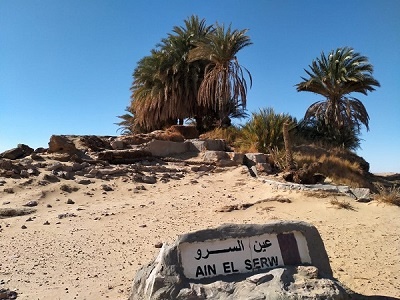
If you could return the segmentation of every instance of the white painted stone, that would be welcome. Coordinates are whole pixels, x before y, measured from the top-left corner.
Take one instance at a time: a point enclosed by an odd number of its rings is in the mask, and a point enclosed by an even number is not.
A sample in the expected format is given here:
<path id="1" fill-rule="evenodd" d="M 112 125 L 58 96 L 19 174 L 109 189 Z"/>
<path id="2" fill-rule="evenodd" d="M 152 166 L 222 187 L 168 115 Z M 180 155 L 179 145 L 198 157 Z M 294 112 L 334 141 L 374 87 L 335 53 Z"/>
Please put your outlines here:
<path id="1" fill-rule="evenodd" d="M 284 263 L 276 234 L 264 234 L 262 235 L 247 237 L 237 239 L 231 238 L 223 240 L 211 240 L 203 242 L 183 243 L 179 245 L 182 268 L 184 275 L 190 279 L 196 279 L 209 278 L 221 275 L 227 275 L 237 273 L 244 273 L 284 266 Z M 298 247 L 301 261 L 304 263 L 311 263 L 309 252 L 306 239 L 301 232 L 294 232 Z"/>

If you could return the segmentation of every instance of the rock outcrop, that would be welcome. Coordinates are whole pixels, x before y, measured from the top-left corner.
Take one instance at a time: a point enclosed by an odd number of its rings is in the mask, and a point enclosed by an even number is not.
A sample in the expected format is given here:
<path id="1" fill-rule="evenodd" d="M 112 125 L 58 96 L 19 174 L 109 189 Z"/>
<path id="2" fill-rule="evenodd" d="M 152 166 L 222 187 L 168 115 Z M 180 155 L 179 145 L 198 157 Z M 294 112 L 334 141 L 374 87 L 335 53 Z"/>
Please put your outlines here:
<path id="1" fill-rule="evenodd" d="M 315 227 L 302 222 L 277 222 L 272 224 L 260 225 L 225 225 L 215 229 L 208 229 L 182 235 L 173 245 L 164 244 L 155 260 L 138 271 L 134 280 L 130 300 L 152 300 L 171 299 L 190 300 L 219 299 L 350 299 L 349 291 L 339 282 L 333 278 L 328 258 L 321 239 Z M 263 237 L 269 237 L 263 243 L 254 241 Z M 275 265 L 270 259 L 277 255 Z M 245 264 L 242 269 L 239 264 L 244 260 Z M 254 259 L 244 259 L 252 254 Z M 210 259 L 210 255 L 222 256 Z M 190 272 L 197 268 L 196 274 Z M 227 247 L 227 243 L 235 246 Z M 298 242 L 291 243 L 291 239 Z M 267 247 L 272 247 L 264 252 Z"/>

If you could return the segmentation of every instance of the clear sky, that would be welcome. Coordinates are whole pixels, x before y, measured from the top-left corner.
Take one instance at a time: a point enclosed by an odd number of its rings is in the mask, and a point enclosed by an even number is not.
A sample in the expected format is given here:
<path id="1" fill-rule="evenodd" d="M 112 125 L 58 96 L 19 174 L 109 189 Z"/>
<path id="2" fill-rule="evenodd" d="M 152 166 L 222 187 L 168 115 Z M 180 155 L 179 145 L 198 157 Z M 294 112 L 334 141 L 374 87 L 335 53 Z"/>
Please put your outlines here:
<path id="1" fill-rule="evenodd" d="M 370 115 L 370 131 L 362 134 L 362 149 L 357 152 L 370 163 L 372 172 L 400 172 L 400 0 L 345 0 L 341 1 L 299 0 L 276 1 L 262 0 L 133 0 L 0 0 L 0 152 L 16 147 L 21 142 L 33 148 L 47 147 L 51 134 L 102 135 L 116 135 L 118 117 L 129 104 L 133 70 L 140 59 L 149 54 L 151 49 L 176 26 L 184 25 L 183 21 L 193 14 L 206 19 L 207 24 L 223 23 L 237 29 L 248 29 L 253 45 L 240 51 L 238 55 L 239 62 L 249 70 L 253 77 L 253 86 L 248 93 L 248 113 L 255 112 L 260 108 L 273 107 L 277 113 L 288 113 L 297 118 L 302 118 L 309 105 L 321 99 L 319 95 L 303 92 L 298 94 L 294 86 L 306 75 L 304 70 L 322 51 L 326 53 L 339 47 L 348 46 L 368 57 L 370 62 L 375 68 L 374 77 L 381 82 L 381 87 L 367 96 L 359 95 Z"/>

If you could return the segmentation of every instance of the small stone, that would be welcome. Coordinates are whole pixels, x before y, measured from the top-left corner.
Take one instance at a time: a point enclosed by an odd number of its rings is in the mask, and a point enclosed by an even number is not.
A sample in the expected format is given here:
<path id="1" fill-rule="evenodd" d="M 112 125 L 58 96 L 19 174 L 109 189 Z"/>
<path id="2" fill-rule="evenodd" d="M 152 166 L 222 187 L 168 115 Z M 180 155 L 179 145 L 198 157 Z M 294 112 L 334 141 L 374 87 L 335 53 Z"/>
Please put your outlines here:
<path id="1" fill-rule="evenodd" d="M 52 205 L 51 204 L 47 204 L 46 208 L 47 207 L 48 208 L 52 208 Z"/>
<path id="2" fill-rule="evenodd" d="M 154 184 L 158 181 L 157 180 L 155 176 L 148 176 L 144 175 L 142 178 L 142 181 L 145 183 L 150 184 Z"/>
<path id="3" fill-rule="evenodd" d="M 38 202 L 34 200 L 28 202 L 23 206 L 32 207 L 39 205 L 38 204 Z"/>
<path id="4" fill-rule="evenodd" d="M 60 219 L 72 217 L 76 217 L 77 216 L 73 213 L 62 213 L 64 214 L 59 214 L 58 217 L 58 219 Z"/>
<path id="5" fill-rule="evenodd" d="M 27 226 L 23 225 L 22 224 L 21 229 L 27 229 Z"/>
<path id="6" fill-rule="evenodd" d="M 30 216 L 26 221 L 28 222 L 29 221 L 33 221 L 33 220 Z"/>
<path id="7" fill-rule="evenodd" d="M 164 245 L 163 244 L 162 242 L 158 242 L 153 246 L 156 248 L 160 248 Z"/>
<path id="8" fill-rule="evenodd" d="M 111 186 L 104 184 L 101 186 L 104 191 L 113 191 L 113 188 Z"/>
<path id="9" fill-rule="evenodd" d="M 83 185 L 87 185 L 93 182 L 89 179 L 78 179 L 74 181 L 77 183 Z"/>
<path id="10" fill-rule="evenodd" d="M 144 228 L 148 226 L 145 224 L 143 224 L 138 226 L 141 228 Z"/>
<path id="11" fill-rule="evenodd" d="M 47 221 L 42 225 L 49 225 L 51 224 Z"/>
<path id="12" fill-rule="evenodd" d="M 72 199 L 68 199 L 66 203 L 69 204 L 75 204 L 75 203 Z"/>

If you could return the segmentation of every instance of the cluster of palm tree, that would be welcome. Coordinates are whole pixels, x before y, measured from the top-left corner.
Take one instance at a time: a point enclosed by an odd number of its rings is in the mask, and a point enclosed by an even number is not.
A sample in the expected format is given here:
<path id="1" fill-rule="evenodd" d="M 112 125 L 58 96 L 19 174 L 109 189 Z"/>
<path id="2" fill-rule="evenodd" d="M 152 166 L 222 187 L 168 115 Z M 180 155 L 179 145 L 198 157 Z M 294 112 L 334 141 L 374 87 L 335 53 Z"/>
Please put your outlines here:
<path id="1" fill-rule="evenodd" d="M 204 19 L 200 20 L 197 16 L 192 16 L 185 21 L 185 26 L 175 26 L 170 34 L 159 43 L 156 49 L 151 50 L 150 55 L 141 59 L 133 73 L 134 80 L 131 89 L 132 93 L 130 106 L 128 109 L 135 125 L 131 129 L 139 128 L 148 131 L 175 124 L 182 124 L 184 119 L 194 119 L 199 130 L 203 131 L 213 126 L 230 125 L 230 117 L 240 115 L 244 112 L 246 104 L 247 85 L 244 74 L 248 74 L 251 82 L 251 74 L 239 65 L 236 54 L 245 47 L 251 45 L 250 39 L 246 34 L 247 30 L 233 30 L 229 27 L 217 24 L 208 26 Z"/>
<path id="2" fill-rule="evenodd" d="M 131 104 L 126 110 L 127 114 L 118 117 L 123 120 L 118 124 L 123 134 L 153 130 L 177 123 L 182 124 L 185 119 L 193 119 L 200 132 L 231 125 L 230 121 L 232 117 L 246 117 L 247 86 L 246 77 L 252 82 L 251 73 L 239 64 L 236 55 L 242 49 L 252 44 L 246 30 L 236 30 L 217 24 L 209 26 L 195 15 L 185 20 L 185 26 L 174 27 L 171 33 L 147 56 L 140 60 L 134 71 L 133 78 Z M 367 58 L 348 46 L 331 51 L 327 56 L 322 52 L 320 57 L 316 58 L 305 72 L 309 77 L 302 77 L 302 81 L 296 85 L 297 91 L 313 92 L 322 96 L 321 100 L 314 103 L 308 108 L 303 119 L 299 122 L 288 114 L 276 114 L 272 108 L 261 109 L 259 113 L 254 113 L 245 125 L 240 127 L 240 135 L 241 144 L 250 144 L 260 151 L 267 152 L 276 147 L 282 147 L 283 143 L 282 127 L 285 123 L 301 137 L 310 142 L 318 141 L 323 144 L 353 150 L 360 147 L 360 132 L 363 125 L 369 131 L 369 116 L 365 107 L 361 101 L 351 95 L 358 92 L 365 95 L 381 85 L 372 75 L 373 69 Z"/>

